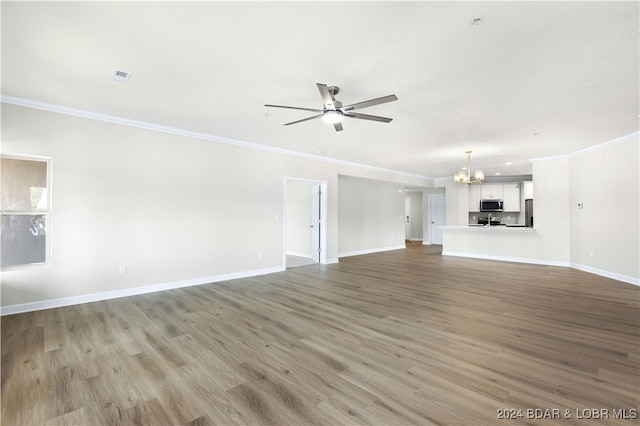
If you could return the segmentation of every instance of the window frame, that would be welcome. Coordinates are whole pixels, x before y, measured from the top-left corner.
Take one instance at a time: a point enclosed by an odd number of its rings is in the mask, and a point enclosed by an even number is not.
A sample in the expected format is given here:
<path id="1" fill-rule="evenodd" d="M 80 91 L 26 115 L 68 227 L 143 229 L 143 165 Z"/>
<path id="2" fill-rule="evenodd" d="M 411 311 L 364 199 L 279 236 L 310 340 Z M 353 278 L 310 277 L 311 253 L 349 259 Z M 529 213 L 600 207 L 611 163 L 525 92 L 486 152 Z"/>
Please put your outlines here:
<path id="1" fill-rule="evenodd" d="M 19 264 L 4 266 L 0 265 L 0 271 L 6 271 L 45 268 L 51 268 L 51 260 L 52 224 L 52 164 L 53 162 L 51 157 L 39 156 L 24 154 L 4 153 L 0 153 L 0 159 L 5 159 L 42 162 L 46 163 L 46 185 L 47 193 L 45 210 L 0 210 L 0 216 L 20 215 L 23 216 L 45 216 L 46 220 L 45 255 L 45 262 Z"/>

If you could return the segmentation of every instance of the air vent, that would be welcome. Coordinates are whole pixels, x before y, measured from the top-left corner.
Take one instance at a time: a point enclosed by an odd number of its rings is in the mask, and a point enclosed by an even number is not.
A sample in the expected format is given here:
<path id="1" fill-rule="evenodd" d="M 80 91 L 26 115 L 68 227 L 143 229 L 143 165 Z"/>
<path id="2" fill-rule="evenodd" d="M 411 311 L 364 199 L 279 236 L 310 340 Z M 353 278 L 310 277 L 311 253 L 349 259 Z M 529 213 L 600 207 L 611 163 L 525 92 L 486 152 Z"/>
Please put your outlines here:
<path id="1" fill-rule="evenodd" d="M 128 81 L 131 77 L 131 73 L 126 71 L 115 69 L 112 73 L 112 79 L 116 81 L 124 83 Z"/>

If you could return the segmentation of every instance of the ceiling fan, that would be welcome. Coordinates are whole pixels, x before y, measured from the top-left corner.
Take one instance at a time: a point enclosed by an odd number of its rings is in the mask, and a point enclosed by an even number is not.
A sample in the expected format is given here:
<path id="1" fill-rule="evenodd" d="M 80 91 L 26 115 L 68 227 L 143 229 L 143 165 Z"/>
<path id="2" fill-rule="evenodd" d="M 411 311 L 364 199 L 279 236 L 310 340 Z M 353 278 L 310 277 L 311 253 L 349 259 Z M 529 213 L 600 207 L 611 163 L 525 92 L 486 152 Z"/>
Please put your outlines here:
<path id="1" fill-rule="evenodd" d="M 333 125 L 336 131 L 343 131 L 342 122 L 344 117 L 383 122 L 388 123 L 392 121 L 392 118 L 383 117 L 352 112 L 352 111 L 384 103 L 399 100 L 395 95 L 390 95 L 344 106 L 343 107 L 341 102 L 336 100 L 335 96 L 339 91 L 339 87 L 335 86 L 327 86 L 326 84 L 316 83 L 323 101 L 324 109 L 318 109 L 288 106 L 265 104 L 266 107 L 285 108 L 320 113 L 307 118 L 283 124 L 286 126 L 318 118 Z"/>

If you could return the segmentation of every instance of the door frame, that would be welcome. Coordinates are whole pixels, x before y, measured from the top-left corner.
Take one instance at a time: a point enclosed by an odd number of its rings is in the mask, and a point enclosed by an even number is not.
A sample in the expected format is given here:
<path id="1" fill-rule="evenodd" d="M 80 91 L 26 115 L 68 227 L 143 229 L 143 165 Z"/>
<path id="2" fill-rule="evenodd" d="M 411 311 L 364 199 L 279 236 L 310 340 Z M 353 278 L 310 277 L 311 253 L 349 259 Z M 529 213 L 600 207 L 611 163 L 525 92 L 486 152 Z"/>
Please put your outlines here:
<path id="1" fill-rule="evenodd" d="M 404 212 L 405 218 L 405 241 L 412 241 L 412 217 L 411 219 L 412 211 L 411 213 L 412 206 L 411 201 L 411 197 L 405 195 L 405 214 Z"/>
<path id="2" fill-rule="evenodd" d="M 435 226 L 433 219 L 433 198 L 437 197 L 441 197 L 443 201 L 443 209 L 445 221 L 446 224 L 446 194 L 442 194 L 438 193 L 439 194 L 429 194 L 428 200 L 429 204 L 429 246 L 434 244 L 439 245 L 443 243 L 434 243 L 433 238 L 433 230 Z"/>
<path id="3" fill-rule="evenodd" d="M 284 194 L 283 217 L 283 265 L 286 269 L 286 260 L 287 252 L 286 241 L 287 218 L 286 214 L 287 208 L 287 183 L 291 181 L 306 182 L 311 184 L 311 191 L 314 185 L 319 185 L 321 190 L 320 205 L 320 225 L 319 246 L 320 250 L 319 261 L 320 264 L 328 264 L 327 249 L 327 235 L 328 235 L 326 223 L 327 211 L 327 181 L 313 179 L 292 177 L 284 176 Z"/>

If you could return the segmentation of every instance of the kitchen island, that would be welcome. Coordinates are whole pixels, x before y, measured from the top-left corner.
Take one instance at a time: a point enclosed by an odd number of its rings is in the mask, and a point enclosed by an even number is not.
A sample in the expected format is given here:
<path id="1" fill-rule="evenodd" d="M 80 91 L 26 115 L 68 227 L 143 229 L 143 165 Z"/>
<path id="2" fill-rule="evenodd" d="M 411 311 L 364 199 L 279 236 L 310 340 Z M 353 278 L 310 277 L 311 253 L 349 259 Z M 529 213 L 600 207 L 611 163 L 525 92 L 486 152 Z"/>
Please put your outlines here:
<path id="1" fill-rule="evenodd" d="M 443 226 L 442 229 L 445 230 L 470 231 L 512 231 L 531 232 L 535 232 L 535 229 L 531 227 L 526 227 L 523 225 L 490 225 L 492 226 L 484 225 L 473 225 L 457 226 Z"/>
<path id="2" fill-rule="evenodd" d="M 540 245 L 542 241 L 536 229 L 531 227 L 498 225 L 490 226 L 466 225 L 462 226 L 443 226 L 443 255 L 527 263 L 544 264 L 550 264 L 548 260 L 541 257 Z M 551 264 L 561 266 L 568 266 L 561 262 L 552 262 Z"/>

